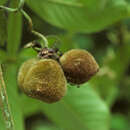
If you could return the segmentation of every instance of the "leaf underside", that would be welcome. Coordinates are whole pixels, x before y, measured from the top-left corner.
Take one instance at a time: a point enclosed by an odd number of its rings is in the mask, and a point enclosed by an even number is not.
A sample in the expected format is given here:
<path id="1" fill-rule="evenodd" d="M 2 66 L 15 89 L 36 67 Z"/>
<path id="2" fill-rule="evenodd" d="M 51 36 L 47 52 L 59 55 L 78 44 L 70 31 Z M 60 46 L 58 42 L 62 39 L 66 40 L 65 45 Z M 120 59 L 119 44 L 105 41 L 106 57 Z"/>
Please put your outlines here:
<path id="1" fill-rule="evenodd" d="M 99 31 L 118 21 L 122 19 L 128 15 L 127 3 L 123 0 L 113 0 L 105 2 L 105 4 L 102 4 L 102 0 L 98 1 L 92 5 L 91 2 L 89 7 L 87 6 L 83 6 L 83 5 L 82 1 L 78 3 L 75 1 L 58 0 L 36 0 L 38 1 L 32 0 L 28 0 L 26 1 L 28 5 L 28 6 L 34 10 L 39 16 L 51 24 L 58 27 L 72 31 L 77 32 L 89 32 L 87 33 L 95 32 Z M 94 9 L 95 5 L 99 5 L 99 2 L 101 2 L 99 7 L 95 6 L 97 7 L 95 11 Z"/>

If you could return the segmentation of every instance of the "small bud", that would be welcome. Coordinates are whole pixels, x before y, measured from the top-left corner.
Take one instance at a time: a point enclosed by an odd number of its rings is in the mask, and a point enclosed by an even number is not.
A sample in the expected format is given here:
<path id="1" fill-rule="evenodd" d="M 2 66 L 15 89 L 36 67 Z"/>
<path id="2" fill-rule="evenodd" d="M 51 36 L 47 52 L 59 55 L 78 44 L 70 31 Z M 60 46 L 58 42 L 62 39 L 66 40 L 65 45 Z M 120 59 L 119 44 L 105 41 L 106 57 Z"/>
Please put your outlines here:
<path id="1" fill-rule="evenodd" d="M 73 84 L 82 84 L 88 81 L 92 76 L 96 74 L 97 71 L 98 73 L 99 67 L 94 58 L 90 53 L 85 50 L 79 49 L 72 49 L 61 56 L 60 61 L 61 64 L 66 77 L 68 81 L 69 82 Z"/>
<path id="2" fill-rule="evenodd" d="M 24 62 L 19 71 L 18 76 L 18 84 L 23 91 L 29 96 L 34 98 L 39 99 L 43 101 L 48 103 L 52 103 L 60 100 L 65 94 L 67 90 L 66 84 L 66 80 L 63 72 L 61 67 L 58 63 L 57 61 L 50 59 L 31 59 L 25 62 Z"/>

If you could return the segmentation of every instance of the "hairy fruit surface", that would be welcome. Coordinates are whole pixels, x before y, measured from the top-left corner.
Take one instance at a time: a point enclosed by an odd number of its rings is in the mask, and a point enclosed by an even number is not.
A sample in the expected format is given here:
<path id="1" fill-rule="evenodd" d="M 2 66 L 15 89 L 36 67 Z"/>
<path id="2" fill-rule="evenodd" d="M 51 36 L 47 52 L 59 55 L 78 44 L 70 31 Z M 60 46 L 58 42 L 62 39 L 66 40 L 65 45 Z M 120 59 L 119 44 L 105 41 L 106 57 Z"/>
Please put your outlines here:
<path id="1" fill-rule="evenodd" d="M 62 67 L 68 82 L 72 83 L 73 84 L 78 84 L 76 85 L 82 84 L 88 81 L 97 71 L 98 73 L 99 67 L 94 58 L 88 51 L 80 49 L 72 49 L 61 56 L 60 61 Z"/>
<path id="2" fill-rule="evenodd" d="M 26 94 L 31 97 L 42 100 L 43 101 L 48 103 L 52 103 L 60 100 L 65 94 L 67 90 L 66 83 L 66 79 L 63 72 L 61 67 L 58 63 L 57 61 L 50 59 L 31 59 L 29 60 L 24 62 L 19 71 L 18 76 L 18 83 L 20 87 L 25 93 Z"/>

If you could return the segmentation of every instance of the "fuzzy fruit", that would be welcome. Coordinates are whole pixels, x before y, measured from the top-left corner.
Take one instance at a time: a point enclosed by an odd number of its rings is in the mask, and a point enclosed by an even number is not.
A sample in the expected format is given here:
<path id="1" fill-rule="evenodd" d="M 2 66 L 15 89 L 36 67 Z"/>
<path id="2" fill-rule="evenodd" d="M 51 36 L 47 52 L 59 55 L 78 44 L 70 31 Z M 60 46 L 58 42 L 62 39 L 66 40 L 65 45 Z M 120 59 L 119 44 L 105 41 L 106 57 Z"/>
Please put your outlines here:
<path id="1" fill-rule="evenodd" d="M 29 96 L 34 98 L 39 99 L 48 103 L 52 103 L 60 100 L 65 94 L 67 89 L 66 84 L 66 80 L 63 72 L 61 67 L 58 63 L 57 61 L 50 59 L 31 59 L 24 62 L 19 71 L 18 76 L 18 84 L 23 91 Z"/>
<path id="2" fill-rule="evenodd" d="M 60 61 L 61 64 L 64 71 L 66 77 L 68 81 L 69 82 L 73 84 L 78 84 L 76 85 L 82 84 L 86 82 L 97 72 L 98 72 L 99 68 L 99 67 L 94 58 L 88 51 L 80 49 L 72 49 L 61 56 Z"/>

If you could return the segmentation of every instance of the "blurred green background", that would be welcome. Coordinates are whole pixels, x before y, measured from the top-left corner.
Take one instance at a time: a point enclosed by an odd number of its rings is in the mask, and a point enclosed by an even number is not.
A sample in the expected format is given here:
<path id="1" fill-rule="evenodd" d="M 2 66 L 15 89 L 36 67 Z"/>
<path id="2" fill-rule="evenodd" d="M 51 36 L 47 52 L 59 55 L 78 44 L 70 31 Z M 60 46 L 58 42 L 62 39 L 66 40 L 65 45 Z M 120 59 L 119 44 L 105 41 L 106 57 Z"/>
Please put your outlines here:
<path id="1" fill-rule="evenodd" d="M 33 49 L 23 49 L 23 46 L 29 42 L 37 38 L 29 32 L 27 20 L 22 17 L 20 13 L 11 13 L 0 10 L 0 63 L 4 63 L 4 77 L 7 87 L 7 92 L 14 120 L 16 130 L 130 130 L 130 18 L 129 20 L 130 12 L 130 5 L 129 0 L 25 0 L 24 10 L 31 16 L 33 22 L 33 26 L 36 31 L 40 32 L 46 36 L 51 35 L 56 35 L 60 40 L 54 45 L 64 52 L 73 48 L 80 48 L 85 49 L 92 53 L 96 60 L 99 64 L 100 70 L 97 75 L 92 78 L 88 83 L 84 84 L 79 88 L 68 84 L 68 91 L 66 96 L 59 102 L 52 104 L 47 104 L 37 100 L 28 97 L 18 88 L 17 81 L 17 75 L 20 65 L 26 60 L 37 55 Z M 10 7 L 17 7 L 19 2 L 18 0 L 0 0 L 0 5 L 4 5 Z M 5 126 L 0 109 L 0 130 L 5 130 Z M 54 39 L 48 39 L 51 44 Z"/>

